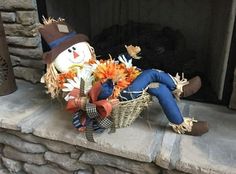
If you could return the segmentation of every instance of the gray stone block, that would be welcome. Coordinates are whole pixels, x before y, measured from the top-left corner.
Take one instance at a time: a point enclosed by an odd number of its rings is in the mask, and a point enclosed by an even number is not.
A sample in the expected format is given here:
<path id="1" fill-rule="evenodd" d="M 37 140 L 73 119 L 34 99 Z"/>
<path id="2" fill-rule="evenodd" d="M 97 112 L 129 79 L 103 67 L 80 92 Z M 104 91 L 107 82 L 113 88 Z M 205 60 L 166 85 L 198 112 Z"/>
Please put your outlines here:
<path id="1" fill-rule="evenodd" d="M 26 162 L 30 164 L 34 164 L 41 165 L 46 164 L 46 161 L 44 159 L 43 154 L 36 154 L 26 153 L 20 152 L 9 146 L 5 146 L 3 150 L 3 155 L 6 157 L 14 160 Z"/>
<path id="2" fill-rule="evenodd" d="M 117 168 L 123 171 L 129 172 L 137 174 L 155 174 L 159 172 L 160 170 L 160 168 L 152 163 L 144 163 L 131 160 L 115 156 L 93 151 L 87 151 L 83 153 L 79 159 L 79 161 L 92 165 L 104 165 Z"/>
<path id="3" fill-rule="evenodd" d="M 12 66 L 21 66 L 33 68 L 40 69 L 44 69 L 45 67 L 45 65 L 42 60 L 38 60 L 28 59 L 22 58 L 18 56 L 10 55 L 11 60 L 12 64 Z"/>
<path id="4" fill-rule="evenodd" d="M 0 156 L 2 153 L 2 149 L 3 151 L 4 145 L 3 144 L 0 144 Z M 0 133 L 1 133 L 1 132 L 0 131 Z"/>
<path id="5" fill-rule="evenodd" d="M 15 24 L 4 24 L 5 34 L 9 36 L 21 36 L 34 37 L 39 35 L 38 31 L 37 30 L 37 26 L 35 25 L 28 26 L 24 26 L 21 24 L 17 24 L 13 23 Z"/>
<path id="6" fill-rule="evenodd" d="M 72 153 L 71 152 L 70 157 L 74 159 L 80 159 L 78 158 L 82 155 L 83 151 L 77 151 L 79 152 Z"/>
<path id="7" fill-rule="evenodd" d="M 34 59 L 38 59 L 41 60 L 42 58 L 43 52 L 41 47 L 33 48 L 21 48 L 13 47 L 9 46 L 8 49 L 9 47 L 9 52 L 14 55 L 19 56 L 30 58 Z"/>
<path id="8" fill-rule="evenodd" d="M 22 170 L 16 173 L 13 174 L 28 174 L 24 171 Z"/>
<path id="9" fill-rule="evenodd" d="M 69 154 L 59 154 L 51 152 L 46 152 L 44 157 L 46 158 L 44 159 L 48 161 L 56 164 L 62 168 L 63 168 L 69 171 L 81 170 L 85 170 L 92 171 L 92 168 L 88 165 L 84 164 L 77 160 L 73 159 L 70 158 Z"/>
<path id="10" fill-rule="evenodd" d="M 43 85 L 39 84 L 40 85 L 34 85 L 31 83 L 21 80 L 16 80 L 17 82 L 17 87 L 18 89 L 13 93 L 5 96 L 1 96 L 0 99 L 1 112 L 0 113 L 0 127 L 7 129 L 18 130 L 20 130 L 19 124 L 28 117 L 32 116 L 33 115 L 39 110 L 44 110 L 45 104 L 46 103 L 48 102 L 53 103 L 48 99 L 48 95 L 46 95 L 44 89 Z"/>
<path id="11" fill-rule="evenodd" d="M 22 152 L 29 153 L 44 153 L 46 150 L 47 149 L 43 146 L 39 144 L 37 144 L 26 142 L 16 136 L 6 133 L 2 132 L 1 132 L 0 133 L 0 138 L 1 136 L 0 143 L 1 143 L 11 146 L 18 150 Z"/>
<path id="12" fill-rule="evenodd" d="M 209 132 L 200 137 L 197 137 L 182 135 L 180 140 L 179 147 L 179 158 L 176 163 L 176 169 L 184 172 L 189 173 L 208 174 L 210 173 L 219 174 L 223 173 L 228 174 L 236 174 L 236 158 L 235 143 L 236 145 L 235 134 L 236 130 L 235 125 L 235 111 L 230 110 L 227 108 L 222 106 L 206 104 L 198 103 L 192 103 L 190 106 L 190 115 L 195 117 L 195 119 L 208 121 L 209 125 Z"/>
<path id="13" fill-rule="evenodd" d="M 40 36 L 33 37 L 29 37 L 13 36 L 6 36 L 6 41 L 7 39 L 8 44 L 16 46 L 31 47 L 32 49 L 32 47 L 36 48 L 34 47 L 39 47 L 41 43 L 41 39 Z"/>
<path id="14" fill-rule="evenodd" d="M 37 16 L 36 12 L 37 14 L 37 11 L 17 11 L 16 14 L 16 19 L 17 23 L 21 23 L 23 25 L 31 25 L 37 22 L 38 22 Z"/>
<path id="15" fill-rule="evenodd" d="M 37 0 L 9 0 L 11 1 L 7 0 L 1 0 L 0 6 L 0 10 L 7 10 L 22 9 L 35 9 L 37 8 L 36 1 Z"/>
<path id="16" fill-rule="evenodd" d="M 10 174 L 10 172 L 6 169 L 0 169 L 0 174 Z"/>
<path id="17" fill-rule="evenodd" d="M 145 119 L 137 119 L 134 124 L 126 128 L 117 129 L 115 134 L 108 134 L 108 132 L 104 132 L 103 134 L 94 134 L 94 137 L 97 143 L 88 142 L 86 139 L 84 134 L 79 132 L 74 129 L 71 123 L 71 117 L 70 113 L 64 111 L 64 109 L 58 108 L 60 109 L 55 108 L 48 114 L 52 116 L 46 120 L 43 124 L 34 129 L 33 134 L 37 136 L 60 141 L 67 142 L 71 144 L 80 146 L 114 155 L 121 156 L 126 158 L 135 160 L 140 161 L 150 162 L 154 160 L 156 153 L 157 144 L 161 143 L 158 137 L 162 137 L 162 132 L 158 130 L 163 129 L 163 125 L 157 129 L 158 122 L 156 122 L 157 124 L 150 127 Z M 158 118 L 163 118 L 160 106 L 155 104 L 151 110 L 155 111 L 155 113 L 145 113 L 158 120 Z M 50 128 L 50 133 L 47 132 L 49 126 Z M 159 115 L 155 114 L 158 110 Z"/>
<path id="18" fill-rule="evenodd" d="M 72 174 L 72 172 L 67 171 L 63 170 L 58 167 L 57 167 L 50 165 L 43 165 L 41 166 L 29 164 L 26 163 L 24 166 L 24 170 L 29 174 Z"/>
<path id="19" fill-rule="evenodd" d="M 16 21 L 16 14 L 13 12 L 1 12 L 2 21 L 4 22 L 13 23 Z"/>
<path id="20" fill-rule="evenodd" d="M 130 174 L 132 173 L 122 171 L 117 169 L 117 168 L 110 167 L 106 166 L 94 166 L 94 174 Z"/>
<path id="21" fill-rule="evenodd" d="M 163 137 L 161 146 L 158 154 L 157 154 L 155 162 L 157 165 L 167 169 L 171 167 L 171 157 L 173 156 L 172 151 L 174 147 L 175 145 L 176 147 L 176 140 L 178 135 L 175 133 L 174 133 L 171 131 L 166 130 Z"/>
<path id="22" fill-rule="evenodd" d="M 95 174 L 91 171 L 85 170 L 77 170 L 79 171 L 74 171 L 73 174 Z"/>
<path id="23" fill-rule="evenodd" d="M 16 131 L 12 131 L 10 130 L 7 132 L 15 135 L 26 141 L 33 142 L 33 143 L 37 143 L 41 144 L 45 146 L 51 151 L 58 153 L 71 153 L 80 154 L 76 148 L 75 147 L 75 146 L 61 142 L 57 141 L 54 141 L 38 137 L 35 136 L 31 134 L 26 134 Z"/>
<path id="24" fill-rule="evenodd" d="M 6 130 L 7 129 L 0 128 L 0 132 L 5 132 Z"/>
<path id="25" fill-rule="evenodd" d="M 161 174 L 187 174 L 187 173 L 174 170 L 163 170 L 163 173 Z"/>
<path id="26" fill-rule="evenodd" d="M 3 157 L 2 156 L 2 160 L 5 167 L 12 173 L 16 173 L 22 170 L 23 166 L 21 162 L 10 159 Z"/>
<path id="27" fill-rule="evenodd" d="M 1 160 L 2 156 L 2 151 L 0 154 L 0 169 L 4 168 L 2 158 Z"/>
<path id="28" fill-rule="evenodd" d="M 15 77 L 27 80 L 27 81 L 31 81 L 32 83 L 36 83 L 40 82 L 40 80 L 43 74 L 43 70 L 30 68 L 26 67 L 22 67 L 18 66 L 13 68 L 15 76 Z"/>

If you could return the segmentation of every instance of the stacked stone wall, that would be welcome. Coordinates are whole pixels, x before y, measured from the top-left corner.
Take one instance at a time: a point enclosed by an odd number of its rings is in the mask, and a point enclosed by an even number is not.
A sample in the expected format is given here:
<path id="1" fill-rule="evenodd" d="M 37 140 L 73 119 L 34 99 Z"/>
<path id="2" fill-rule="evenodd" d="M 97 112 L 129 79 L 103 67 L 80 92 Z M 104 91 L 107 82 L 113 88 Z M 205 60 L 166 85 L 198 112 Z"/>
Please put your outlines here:
<path id="1" fill-rule="evenodd" d="M 0 129 L 0 173 L 7 174 L 11 173 L 18 174 L 88 174 L 155 174 L 159 174 L 163 173 L 168 174 L 182 174 L 176 171 L 170 171 L 163 169 L 152 163 L 141 162 L 120 157 L 99 152 L 77 146 L 72 145 L 62 142 L 50 140 L 38 137 L 31 134 L 24 134 L 16 131 L 5 129 Z"/>
<path id="2" fill-rule="evenodd" d="M 0 7 L 0 11 L 3 22 L 4 27 L 9 50 L 15 76 L 15 77 L 27 80 L 35 83 L 39 82 L 42 75 L 45 67 L 42 61 L 42 53 L 41 38 L 38 32 L 37 28 L 39 24 L 38 14 L 37 9 L 36 0 L 1 0 Z"/>

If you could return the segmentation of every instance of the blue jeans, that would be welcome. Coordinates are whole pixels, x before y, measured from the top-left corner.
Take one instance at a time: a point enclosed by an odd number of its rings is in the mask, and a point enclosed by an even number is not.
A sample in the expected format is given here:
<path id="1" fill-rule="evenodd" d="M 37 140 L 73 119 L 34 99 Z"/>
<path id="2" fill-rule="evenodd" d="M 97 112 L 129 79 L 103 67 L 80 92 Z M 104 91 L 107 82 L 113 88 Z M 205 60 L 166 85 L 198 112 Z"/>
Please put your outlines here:
<path id="1" fill-rule="evenodd" d="M 162 71 L 157 70 L 153 69 L 148 69 L 150 70 L 144 70 L 130 85 L 121 92 L 121 99 L 124 99 L 129 100 L 135 98 L 137 98 L 140 94 L 141 96 L 142 91 L 147 88 L 147 92 L 152 95 L 156 97 L 159 101 L 160 105 L 161 105 L 164 112 L 170 122 L 178 125 L 184 122 L 183 117 L 181 113 L 174 97 L 171 92 L 176 89 L 176 84 L 175 84 L 173 79 L 172 78 L 169 74 Z M 159 83 L 158 87 L 152 88 L 148 88 L 148 85 L 153 82 L 157 82 Z"/>

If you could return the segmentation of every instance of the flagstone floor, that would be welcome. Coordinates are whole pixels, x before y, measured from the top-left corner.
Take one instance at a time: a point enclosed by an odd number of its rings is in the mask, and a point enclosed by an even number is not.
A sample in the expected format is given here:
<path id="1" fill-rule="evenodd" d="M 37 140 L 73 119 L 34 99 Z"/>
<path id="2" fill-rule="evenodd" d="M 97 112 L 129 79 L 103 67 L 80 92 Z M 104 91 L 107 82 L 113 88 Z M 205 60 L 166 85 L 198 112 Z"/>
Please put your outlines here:
<path id="1" fill-rule="evenodd" d="M 3 128 L 17 130 L 26 133 L 31 133 L 37 136 L 49 139 L 63 141 L 72 144 L 115 155 L 144 162 L 153 162 L 162 167 L 168 169 L 175 169 L 189 173 L 219 173 L 236 174 L 236 111 L 230 110 L 224 106 L 193 102 L 184 100 L 178 103 L 181 110 L 185 116 L 190 116 L 199 119 L 208 121 L 210 129 L 208 133 L 200 137 L 195 137 L 184 135 L 179 135 L 172 132 L 168 125 L 168 121 L 162 111 L 157 101 L 154 101 L 146 111 L 129 127 L 116 130 L 116 133 L 108 134 L 108 130 L 102 134 L 96 134 L 95 139 L 96 143 L 88 142 L 83 134 L 79 134 L 73 127 L 71 123 L 71 115 L 64 110 L 63 104 L 57 101 L 51 101 L 45 92 L 42 84 L 34 85 L 24 81 L 17 80 L 18 90 L 10 95 L 0 97 L 0 127 Z"/>

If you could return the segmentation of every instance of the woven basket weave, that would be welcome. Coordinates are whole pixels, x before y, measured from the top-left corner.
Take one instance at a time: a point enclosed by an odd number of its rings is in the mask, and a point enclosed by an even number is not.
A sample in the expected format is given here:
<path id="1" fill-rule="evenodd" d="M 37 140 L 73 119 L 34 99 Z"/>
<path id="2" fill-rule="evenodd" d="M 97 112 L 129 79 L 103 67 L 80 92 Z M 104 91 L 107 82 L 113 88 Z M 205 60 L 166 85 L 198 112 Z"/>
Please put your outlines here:
<path id="1" fill-rule="evenodd" d="M 124 101 L 120 102 L 117 107 L 113 108 L 111 116 L 113 119 L 113 123 L 114 123 L 116 128 L 129 127 L 127 126 L 131 125 L 144 109 L 147 108 L 148 105 L 151 101 L 151 97 L 148 93 L 144 92 L 141 96 L 137 98 L 132 100 Z"/>

